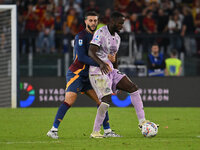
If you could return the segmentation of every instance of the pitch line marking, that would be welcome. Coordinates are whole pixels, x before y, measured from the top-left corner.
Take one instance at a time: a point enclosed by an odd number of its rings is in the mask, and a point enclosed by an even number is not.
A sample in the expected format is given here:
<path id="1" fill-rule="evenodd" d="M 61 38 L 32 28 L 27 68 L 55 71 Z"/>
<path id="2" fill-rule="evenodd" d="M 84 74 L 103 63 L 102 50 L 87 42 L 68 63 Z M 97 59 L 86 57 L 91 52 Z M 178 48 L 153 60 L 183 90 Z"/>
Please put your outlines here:
<path id="1" fill-rule="evenodd" d="M 22 142 L 18 141 L 20 142 L 0 142 L 0 144 L 40 144 L 38 143 L 42 144 L 57 143 L 63 143 L 60 141 L 26 141 L 28 142 L 24 141 Z M 189 139 L 185 139 L 181 140 L 177 140 L 174 142 L 192 142 L 195 140 Z M 153 141 L 166 142 L 172 142 L 170 140 L 160 139 L 154 139 Z M 133 140 L 136 142 L 144 142 L 143 140 Z M 200 138 L 200 136 L 198 136 L 196 137 Z M 151 139 L 149 142 L 152 142 Z M 149 140 L 145 141 L 146 142 L 148 142 L 148 141 Z"/>
<path id="2" fill-rule="evenodd" d="M 62 143 L 59 141 L 26 141 L 28 142 L 25 141 L 23 142 L 0 142 L 0 144 L 38 144 L 39 143 L 43 144 L 50 143 Z"/>

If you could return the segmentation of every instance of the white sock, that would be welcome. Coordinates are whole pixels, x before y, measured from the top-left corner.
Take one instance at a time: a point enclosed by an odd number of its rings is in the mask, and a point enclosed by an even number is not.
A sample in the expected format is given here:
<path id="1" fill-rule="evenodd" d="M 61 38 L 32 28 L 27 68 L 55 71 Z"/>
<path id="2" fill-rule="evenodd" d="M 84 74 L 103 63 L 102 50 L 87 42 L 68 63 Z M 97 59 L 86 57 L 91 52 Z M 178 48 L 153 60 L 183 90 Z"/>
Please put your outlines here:
<path id="1" fill-rule="evenodd" d="M 98 107 L 96 116 L 94 124 L 93 131 L 100 131 L 101 127 L 102 123 L 103 125 L 103 120 L 105 119 L 105 115 L 109 107 L 109 104 L 108 104 L 104 102 L 102 102 L 99 107 Z"/>
<path id="2" fill-rule="evenodd" d="M 141 124 L 147 119 L 144 118 L 139 120 L 139 124 Z"/>
<path id="3" fill-rule="evenodd" d="M 58 128 L 55 128 L 53 125 L 51 129 L 53 131 L 58 131 Z"/>
<path id="4" fill-rule="evenodd" d="M 109 129 L 104 129 L 104 133 L 110 133 L 112 131 L 109 127 Z"/>

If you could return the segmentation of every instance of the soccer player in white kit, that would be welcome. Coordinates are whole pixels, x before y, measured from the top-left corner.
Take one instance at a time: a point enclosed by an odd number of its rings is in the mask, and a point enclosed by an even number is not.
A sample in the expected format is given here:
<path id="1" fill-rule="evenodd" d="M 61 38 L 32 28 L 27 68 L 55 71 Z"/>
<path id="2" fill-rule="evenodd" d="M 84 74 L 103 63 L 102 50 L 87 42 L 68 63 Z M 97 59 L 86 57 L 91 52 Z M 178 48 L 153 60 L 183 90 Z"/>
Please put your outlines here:
<path id="1" fill-rule="evenodd" d="M 147 122 L 143 108 L 143 103 L 137 87 L 126 75 L 121 73 L 117 68 L 117 52 L 119 48 L 120 44 L 120 38 L 118 33 L 122 28 L 125 18 L 120 12 L 115 12 L 111 14 L 111 19 L 109 25 L 103 27 L 96 31 L 91 42 L 90 41 L 89 53 L 88 51 L 90 57 L 99 64 L 100 67 L 90 66 L 89 73 L 90 81 L 98 97 L 101 101 L 101 103 L 97 111 L 97 112 L 94 124 L 93 131 L 91 134 L 91 138 L 101 138 L 104 136 L 100 134 L 100 129 L 102 124 L 105 117 L 105 114 L 108 109 L 111 102 L 111 97 L 112 93 L 116 93 L 117 89 L 125 91 L 130 93 L 131 101 L 134 106 L 139 122 L 139 128 L 141 128 L 143 124 Z"/>

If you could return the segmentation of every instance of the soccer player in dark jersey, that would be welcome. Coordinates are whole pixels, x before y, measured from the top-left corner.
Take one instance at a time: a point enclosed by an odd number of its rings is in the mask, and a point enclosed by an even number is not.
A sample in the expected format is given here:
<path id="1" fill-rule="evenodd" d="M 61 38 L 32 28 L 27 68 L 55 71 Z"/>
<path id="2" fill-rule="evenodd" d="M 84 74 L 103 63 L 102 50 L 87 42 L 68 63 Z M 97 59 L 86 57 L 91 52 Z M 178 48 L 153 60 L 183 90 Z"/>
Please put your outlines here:
<path id="1" fill-rule="evenodd" d="M 96 13 L 94 12 L 87 12 L 85 16 L 85 20 L 86 28 L 75 36 L 75 41 L 74 50 L 75 52 L 74 61 L 69 68 L 66 76 L 67 80 L 66 88 L 65 99 L 64 103 L 60 106 L 57 113 L 52 127 L 46 135 L 54 139 L 58 139 L 58 128 L 60 123 L 63 119 L 67 111 L 74 103 L 76 101 L 78 92 L 83 92 L 96 102 L 98 106 L 99 105 L 101 104 L 94 90 L 93 90 L 89 80 L 89 66 L 100 66 L 88 56 L 88 50 L 91 39 L 92 41 L 93 33 L 95 32 L 98 22 L 98 17 Z M 108 120 L 109 120 L 108 113 L 107 111 L 106 114 L 103 124 L 105 137 L 120 137 L 120 136 L 111 130 L 110 127 Z"/>

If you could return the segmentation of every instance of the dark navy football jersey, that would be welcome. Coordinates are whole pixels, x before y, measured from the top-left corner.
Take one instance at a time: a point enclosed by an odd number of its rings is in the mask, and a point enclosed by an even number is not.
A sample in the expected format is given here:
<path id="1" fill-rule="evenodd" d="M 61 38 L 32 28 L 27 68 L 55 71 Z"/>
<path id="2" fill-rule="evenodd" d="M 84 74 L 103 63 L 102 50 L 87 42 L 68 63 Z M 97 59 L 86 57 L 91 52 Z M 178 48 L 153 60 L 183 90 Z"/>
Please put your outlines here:
<path id="1" fill-rule="evenodd" d="M 75 74 L 86 76 L 88 76 L 89 69 L 89 65 L 96 66 L 98 66 L 98 64 L 88 56 L 88 51 L 90 43 L 91 39 L 92 41 L 93 34 L 92 34 L 85 30 L 84 30 L 80 32 L 75 36 L 74 47 L 74 60 L 72 64 L 70 65 L 69 70 Z"/>

